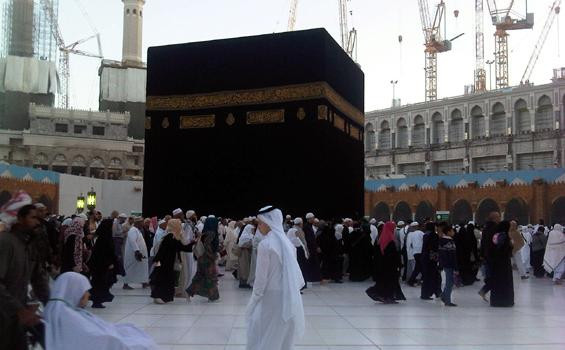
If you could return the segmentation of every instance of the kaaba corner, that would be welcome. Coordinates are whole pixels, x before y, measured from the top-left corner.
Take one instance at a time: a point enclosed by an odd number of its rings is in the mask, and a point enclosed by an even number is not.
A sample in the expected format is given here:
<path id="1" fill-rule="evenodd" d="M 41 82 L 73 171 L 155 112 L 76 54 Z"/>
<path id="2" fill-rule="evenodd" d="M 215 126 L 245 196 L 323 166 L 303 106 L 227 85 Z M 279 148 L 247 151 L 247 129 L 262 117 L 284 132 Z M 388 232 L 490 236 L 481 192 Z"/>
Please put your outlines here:
<path id="1" fill-rule="evenodd" d="M 196 210 L 201 213 L 229 216 L 236 218 L 254 214 L 261 205 L 271 204 L 279 207 L 286 213 L 300 217 L 307 211 L 315 211 L 319 217 L 328 218 L 362 215 L 364 188 L 363 128 L 364 122 L 364 73 L 324 29 L 309 30 L 157 47 L 150 48 L 148 54 L 147 104 L 143 215 L 162 215 L 177 207 Z"/>

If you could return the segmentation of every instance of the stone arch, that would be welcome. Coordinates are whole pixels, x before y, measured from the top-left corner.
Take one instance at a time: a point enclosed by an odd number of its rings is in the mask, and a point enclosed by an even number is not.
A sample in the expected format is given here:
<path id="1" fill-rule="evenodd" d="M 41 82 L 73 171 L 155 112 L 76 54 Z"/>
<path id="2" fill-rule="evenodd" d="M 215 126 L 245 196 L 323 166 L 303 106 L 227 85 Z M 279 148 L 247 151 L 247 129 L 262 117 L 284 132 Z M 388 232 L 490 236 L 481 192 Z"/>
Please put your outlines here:
<path id="1" fill-rule="evenodd" d="M 407 148 L 408 146 L 408 126 L 405 118 L 402 117 L 397 120 L 397 148 Z"/>
<path id="2" fill-rule="evenodd" d="M 445 139 L 445 128 L 443 118 L 441 114 L 442 113 L 436 112 L 432 115 L 432 144 L 439 144 L 444 143 Z"/>
<path id="3" fill-rule="evenodd" d="M 6 190 L 4 190 L 0 192 L 0 207 L 6 203 L 10 200 L 12 196 L 10 192 Z"/>
<path id="4" fill-rule="evenodd" d="M 41 152 L 35 155 L 34 164 L 40 165 L 47 164 L 49 163 L 48 158 L 48 157 L 45 153 Z"/>
<path id="5" fill-rule="evenodd" d="M 507 126 L 505 109 L 503 103 L 497 102 L 493 105 L 489 126 L 489 136 L 496 136 L 505 135 Z"/>
<path id="6" fill-rule="evenodd" d="M 420 115 L 416 115 L 414 118 L 413 122 L 412 135 L 412 146 L 421 146 L 425 145 L 425 131 L 426 133 L 424 118 Z"/>
<path id="7" fill-rule="evenodd" d="M 393 219 L 396 223 L 397 222 L 401 220 L 406 222 L 412 220 L 412 211 L 409 204 L 404 201 L 401 201 L 396 204 L 393 215 Z"/>
<path id="8" fill-rule="evenodd" d="M 117 158 L 118 157 L 114 157 L 110 160 L 109 167 L 116 168 L 121 168 L 122 164 L 122 163 L 121 159 Z"/>
<path id="9" fill-rule="evenodd" d="M 468 201 L 464 199 L 460 199 L 455 202 L 452 207 L 450 212 L 451 222 L 455 224 L 463 223 L 467 223 L 473 220 L 473 211 L 472 207 Z"/>
<path id="10" fill-rule="evenodd" d="M 380 127 L 378 143 L 379 145 L 379 149 L 390 149 L 391 147 L 391 132 L 389 123 L 386 120 L 381 123 Z"/>
<path id="11" fill-rule="evenodd" d="M 101 168 L 105 167 L 105 165 L 104 161 L 101 157 L 97 156 L 96 156 L 94 157 L 93 157 L 90 163 L 91 168 L 92 167 Z"/>
<path id="12" fill-rule="evenodd" d="M 449 129 L 450 141 L 457 142 L 463 141 L 465 136 L 465 127 L 463 119 L 462 112 L 456 108 L 451 113 L 450 127 Z"/>
<path id="13" fill-rule="evenodd" d="M 377 221 L 381 221 L 386 222 L 390 220 L 390 210 L 389 206 L 385 203 L 383 202 L 379 202 L 374 208 L 372 215 L 372 217 L 376 219 Z"/>
<path id="14" fill-rule="evenodd" d="M 74 157 L 72 163 L 73 166 L 86 166 L 86 159 L 82 155 L 78 155 Z"/>
<path id="15" fill-rule="evenodd" d="M 365 127 L 365 134 L 366 132 L 365 139 L 365 149 L 367 152 L 372 151 L 374 150 L 376 145 L 375 144 L 375 132 L 374 127 L 372 123 L 368 123 Z"/>
<path id="16" fill-rule="evenodd" d="M 538 131 L 547 130 L 553 129 L 553 105 L 551 99 L 546 95 L 544 95 L 539 98 L 535 118 L 535 130 Z"/>
<path id="17" fill-rule="evenodd" d="M 563 197 L 559 197 L 552 203 L 550 215 L 550 223 L 551 225 L 558 224 L 565 224 L 565 196 L 561 196 Z"/>
<path id="18" fill-rule="evenodd" d="M 53 164 L 62 165 L 67 165 L 67 159 L 65 155 L 60 153 L 58 154 L 56 154 L 53 158 Z"/>
<path id="19" fill-rule="evenodd" d="M 478 225 L 484 225 L 487 220 L 490 213 L 493 212 L 500 212 L 500 210 L 498 204 L 494 200 L 489 198 L 485 198 L 479 203 L 476 215 L 476 221 Z"/>
<path id="20" fill-rule="evenodd" d="M 516 131 L 518 133 L 526 132 L 531 130 L 531 118 L 527 103 L 524 99 L 520 99 L 516 101 L 514 106 Z"/>
<path id="21" fill-rule="evenodd" d="M 512 198 L 506 205 L 504 216 L 504 220 L 512 220 L 516 221 L 520 225 L 527 225 L 529 222 L 529 214 L 528 207 L 526 203 L 523 199 L 519 198 Z"/>
<path id="22" fill-rule="evenodd" d="M 471 110 L 471 129 L 472 137 L 475 138 L 481 137 L 486 135 L 485 126 L 485 118 L 481 106 L 474 106 Z"/>
<path id="23" fill-rule="evenodd" d="M 421 223 L 426 221 L 424 220 L 428 219 L 433 219 L 435 214 L 434 209 L 432 205 L 429 201 L 421 201 L 418 205 L 416 209 L 415 218 L 416 221 Z"/>

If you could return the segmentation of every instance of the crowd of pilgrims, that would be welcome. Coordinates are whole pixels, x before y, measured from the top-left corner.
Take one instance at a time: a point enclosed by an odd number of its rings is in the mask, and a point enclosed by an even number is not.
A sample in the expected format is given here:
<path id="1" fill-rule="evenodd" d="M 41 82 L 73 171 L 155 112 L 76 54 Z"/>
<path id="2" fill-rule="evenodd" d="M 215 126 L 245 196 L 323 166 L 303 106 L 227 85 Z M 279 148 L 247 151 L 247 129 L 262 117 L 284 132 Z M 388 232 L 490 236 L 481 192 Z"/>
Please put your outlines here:
<path id="1" fill-rule="evenodd" d="M 18 349 L 18 326 L 27 326 L 28 331 L 40 322 L 34 307 L 30 307 L 27 285 L 31 284 L 34 298 L 47 306 L 44 311 L 45 324 L 60 322 L 59 315 L 79 313 L 76 324 L 96 322 L 97 336 L 111 331 L 120 335 L 119 342 L 144 343 L 147 349 L 153 348 L 153 341 L 134 327 L 120 329 L 93 316 L 82 309 L 90 298 L 93 308 L 102 308 L 115 297 L 109 291 L 121 275 L 122 289 L 133 289 L 132 283 L 150 289 L 154 303 L 161 304 L 171 302 L 176 297 L 183 297 L 190 301 L 196 294 L 214 302 L 219 301 L 218 278 L 222 276 L 219 265 L 232 273 L 242 289 L 252 289 L 255 281 L 258 245 L 267 236 L 259 234 L 257 217 L 234 220 L 212 216 L 200 217 L 193 211 L 175 210 L 161 219 L 132 217 L 114 212 L 107 218 L 97 211 L 65 217 L 49 216 L 43 204 L 23 205 L 17 213 L 17 221 L 9 228 L 3 222 L 0 226 L 0 325 L 3 331 L 12 331 L 14 342 L 10 348 Z M 472 285 L 477 282 L 480 270 L 485 282 L 478 293 L 492 306 L 505 307 L 514 306 L 513 261 L 522 279 L 528 279 L 530 273 L 539 278 L 550 276 L 558 285 L 565 271 L 565 236 L 562 225 L 555 225 L 551 230 L 541 222 L 537 225 L 519 226 L 513 221 L 501 221 L 498 213 L 492 212 L 483 227 L 474 226 L 474 222 L 453 226 L 445 222 L 380 222 L 367 218 L 356 221 L 349 219 L 319 220 L 310 212 L 304 218 L 285 216 L 282 226 L 287 239 L 296 249 L 296 258 L 307 289 L 309 283 L 342 283 L 346 277 L 350 282 L 374 281 L 374 285 L 366 290 L 366 294 L 375 301 L 392 305 L 405 298 L 401 286 L 402 280 L 410 287 L 420 287 L 422 300 L 438 298 L 447 306 L 456 306 L 451 299 L 452 288 Z M 47 330 L 46 343 L 57 344 L 58 333 Z M 64 343 L 80 342 L 80 331 L 69 338 Z M 20 258 L 13 253 L 18 244 L 25 248 Z M 57 345 L 50 348 L 67 349 L 66 345 Z"/>

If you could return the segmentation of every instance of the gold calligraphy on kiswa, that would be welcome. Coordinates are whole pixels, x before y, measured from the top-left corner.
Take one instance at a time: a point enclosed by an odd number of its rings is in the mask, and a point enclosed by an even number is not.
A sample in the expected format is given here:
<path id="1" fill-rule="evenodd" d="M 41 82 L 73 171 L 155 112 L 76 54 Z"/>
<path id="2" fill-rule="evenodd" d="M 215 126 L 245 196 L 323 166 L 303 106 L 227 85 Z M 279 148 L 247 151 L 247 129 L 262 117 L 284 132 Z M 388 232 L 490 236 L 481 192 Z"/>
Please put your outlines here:
<path id="1" fill-rule="evenodd" d="M 247 124 L 253 125 L 254 124 L 263 124 L 280 123 L 284 123 L 285 119 L 284 118 L 285 109 L 278 109 L 276 110 L 271 110 L 251 111 L 247 112 Z"/>
<path id="2" fill-rule="evenodd" d="M 215 115 L 197 115 L 195 116 L 181 116 L 180 119 L 180 126 L 179 124 L 180 129 L 190 129 L 209 128 L 213 128 L 215 125 Z"/>

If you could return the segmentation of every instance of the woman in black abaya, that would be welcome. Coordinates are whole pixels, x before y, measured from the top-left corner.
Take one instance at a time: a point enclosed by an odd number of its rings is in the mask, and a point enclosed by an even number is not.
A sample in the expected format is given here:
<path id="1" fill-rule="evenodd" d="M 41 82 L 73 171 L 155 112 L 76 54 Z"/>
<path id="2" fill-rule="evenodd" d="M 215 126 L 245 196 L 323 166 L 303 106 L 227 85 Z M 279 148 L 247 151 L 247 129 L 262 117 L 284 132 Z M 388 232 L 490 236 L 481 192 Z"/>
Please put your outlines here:
<path id="1" fill-rule="evenodd" d="M 456 251 L 457 255 L 457 262 L 462 285 L 471 285 L 476 281 L 478 257 L 477 239 L 474 234 L 474 225 L 470 223 L 465 227 L 461 228 L 454 238 L 457 249 Z"/>
<path id="2" fill-rule="evenodd" d="M 351 243 L 350 248 L 349 266 L 350 272 L 349 281 L 359 282 L 364 281 L 370 277 L 373 264 L 372 263 L 372 253 L 373 247 L 371 243 L 370 230 L 369 224 L 367 222 L 363 222 L 361 226 L 354 227 L 354 230 L 351 235 L 350 240 Z"/>
<path id="3" fill-rule="evenodd" d="M 332 224 L 321 223 L 319 230 L 321 230 L 321 234 L 317 237 L 318 245 L 321 250 L 321 274 L 323 280 L 332 280 L 337 283 L 342 283 L 342 270 L 340 262 L 340 250 L 339 243 L 335 236 L 335 231 Z"/>
<path id="4" fill-rule="evenodd" d="M 436 225 L 432 221 L 425 224 L 425 234 L 423 238 L 422 253 L 422 276 L 421 299 L 426 300 L 431 300 L 434 293 L 437 299 L 441 296 L 441 276 L 438 263 L 439 261 L 439 237 L 436 232 Z"/>
<path id="5" fill-rule="evenodd" d="M 394 222 L 387 222 L 384 226 L 378 242 L 374 246 L 379 248 L 375 250 L 376 270 L 374 274 L 376 281 L 375 285 L 366 290 L 367 295 L 373 300 L 388 304 L 396 304 L 398 300 L 406 300 L 399 283 L 401 263 L 401 256 L 396 247 L 394 240 L 394 236 L 395 226 Z"/>
<path id="6" fill-rule="evenodd" d="M 92 308 L 104 308 L 103 303 L 112 301 L 114 297 L 110 292 L 110 288 L 116 281 L 115 268 L 117 259 L 115 255 L 112 234 L 113 219 L 104 219 L 99 225 L 95 232 L 96 239 L 92 250 L 92 254 L 88 262 L 89 269 L 91 274 L 91 282 L 92 288 L 90 291 L 93 303 Z"/>
<path id="7" fill-rule="evenodd" d="M 496 232 L 492 239 L 492 244 L 489 248 L 489 256 L 491 259 L 491 286 L 490 305 L 494 307 L 510 307 L 514 305 L 513 275 L 511 262 L 512 252 L 512 245 L 509 236 L 510 223 L 507 221 L 503 221 L 498 224 Z"/>

